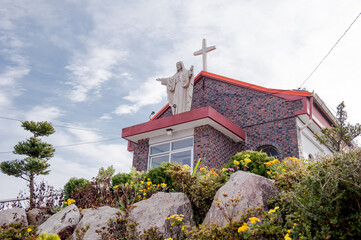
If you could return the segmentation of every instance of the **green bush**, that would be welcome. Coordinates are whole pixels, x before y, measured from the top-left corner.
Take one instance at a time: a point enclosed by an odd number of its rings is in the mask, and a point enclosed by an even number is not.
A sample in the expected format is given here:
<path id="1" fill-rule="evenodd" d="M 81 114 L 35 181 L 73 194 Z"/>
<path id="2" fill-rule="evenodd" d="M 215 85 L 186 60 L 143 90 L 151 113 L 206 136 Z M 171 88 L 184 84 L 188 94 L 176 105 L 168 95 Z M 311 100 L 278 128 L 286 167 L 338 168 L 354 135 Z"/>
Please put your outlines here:
<path id="1" fill-rule="evenodd" d="M 37 231 L 35 226 L 24 226 L 19 223 L 13 223 L 13 224 L 0 226 L 0 239 L 6 239 L 4 240 L 10 239 L 8 240 L 14 239 L 33 240 L 36 238 L 36 231 Z"/>
<path id="2" fill-rule="evenodd" d="M 168 170 L 171 170 L 175 163 L 170 163 L 166 162 L 168 163 L 163 163 L 159 166 L 151 169 L 146 173 L 147 176 L 153 184 L 157 184 L 166 183 L 168 187 L 169 186 L 173 186 L 173 182 L 174 182 L 171 176 L 165 172 Z"/>
<path id="3" fill-rule="evenodd" d="M 128 182 L 130 182 L 130 181 L 132 177 L 131 173 L 119 173 L 115 175 L 114 175 L 112 179 L 112 185 L 115 186 L 120 184 L 124 184 Z"/>
<path id="4" fill-rule="evenodd" d="M 240 170 L 246 171 L 266 177 L 268 177 L 266 165 L 264 163 L 274 160 L 274 158 L 272 157 L 268 157 L 266 153 L 254 151 L 247 150 L 247 151 L 240 152 L 231 157 L 230 161 L 224 166 L 223 170 L 227 176 L 231 175 L 234 172 L 226 169 L 234 169 L 235 171 Z"/>
<path id="5" fill-rule="evenodd" d="M 45 233 L 41 234 L 38 238 L 35 239 L 38 240 L 60 240 L 60 237 L 59 236 L 55 234 L 50 234 Z"/>
<path id="6" fill-rule="evenodd" d="M 311 164 L 308 176 L 297 187 L 294 192 L 294 198 L 292 198 L 293 207 L 298 214 L 301 221 L 298 225 L 299 232 L 307 232 L 308 238 L 317 239 L 361 239 L 361 149 L 347 153 L 340 153 L 330 157 L 324 157 Z"/>
<path id="7" fill-rule="evenodd" d="M 74 177 L 73 176 L 64 186 L 64 199 L 66 200 L 71 197 L 71 195 L 74 191 L 77 188 L 81 188 L 86 186 L 90 184 L 90 181 L 87 180 L 83 178 L 78 179 Z"/>

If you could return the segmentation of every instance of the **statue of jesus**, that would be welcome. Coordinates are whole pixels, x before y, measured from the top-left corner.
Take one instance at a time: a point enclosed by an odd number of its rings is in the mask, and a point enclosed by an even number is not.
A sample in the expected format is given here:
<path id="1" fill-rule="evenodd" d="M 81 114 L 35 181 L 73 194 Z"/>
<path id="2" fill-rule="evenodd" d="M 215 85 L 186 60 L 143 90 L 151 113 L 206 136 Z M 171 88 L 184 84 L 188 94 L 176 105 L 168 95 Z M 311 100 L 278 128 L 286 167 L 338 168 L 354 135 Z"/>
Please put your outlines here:
<path id="1" fill-rule="evenodd" d="M 169 104 L 172 110 L 173 115 L 184 112 L 189 111 L 191 107 L 193 92 L 194 78 L 193 65 L 188 71 L 184 66 L 183 61 L 176 62 L 177 71 L 172 77 L 166 78 L 159 78 L 155 80 L 162 82 L 160 83 L 167 86 L 167 92 Z"/>

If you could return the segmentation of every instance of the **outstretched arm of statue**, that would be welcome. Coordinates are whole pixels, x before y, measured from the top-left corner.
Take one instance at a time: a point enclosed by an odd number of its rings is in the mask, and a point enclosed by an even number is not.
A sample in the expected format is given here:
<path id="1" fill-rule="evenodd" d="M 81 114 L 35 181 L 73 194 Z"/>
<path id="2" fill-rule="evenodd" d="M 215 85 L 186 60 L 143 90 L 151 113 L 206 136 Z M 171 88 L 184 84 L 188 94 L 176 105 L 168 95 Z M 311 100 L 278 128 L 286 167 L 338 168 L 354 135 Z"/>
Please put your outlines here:
<path id="1" fill-rule="evenodd" d="M 157 78 L 156 80 L 161 82 L 162 85 L 167 85 L 167 83 L 169 78 Z"/>
<path id="2" fill-rule="evenodd" d="M 191 78 L 192 77 L 194 73 L 194 69 L 193 65 L 192 65 L 189 70 L 189 72 L 188 70 L 189 78 Z"/>

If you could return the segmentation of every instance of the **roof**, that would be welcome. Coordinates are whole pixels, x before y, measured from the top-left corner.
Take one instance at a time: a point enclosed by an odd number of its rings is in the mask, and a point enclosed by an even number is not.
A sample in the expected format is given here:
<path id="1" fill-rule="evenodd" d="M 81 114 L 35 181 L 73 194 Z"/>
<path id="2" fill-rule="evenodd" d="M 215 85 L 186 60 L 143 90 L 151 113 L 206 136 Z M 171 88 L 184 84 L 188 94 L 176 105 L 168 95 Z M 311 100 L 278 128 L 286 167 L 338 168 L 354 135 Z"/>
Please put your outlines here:
<path id="1" fill-rule="evenodd" d="M 133 126 L 129 127 L 123 129 L 122 133 L 122 137 L 133 142 L 136 142 L 141 139 L 164 135 L 166 134 L 168 130 L 177 131 L 184 129 L 192 128 L 205 125 L 209 125 L 221 132 L 232 139 L 236 142 L 240 142 L 245 140 L 246 136 L 245 131 L 241 128 L 219 113 L 214 109 L 208 106 L 200 108 L 182 113 L 158 119 Z"/>
<path id="2" fill-rule="evenodd" d="M 267 94 L 271 94 L 275 96 L 283 98 L 289 101 L 292 101 L 300 99 L 303 97 L 307 97 L 311 96 L 311 93 L 307 91 L 295 90 L 285 90 L 268 88 L 248 83 L 238 80 L 226 77 L 212 73 L 204 71 L 202 71 L 195 77 L 194 84 L 195 84 L 199 81 L 204 78 L 208 78 L 219 81 L 238 86 L 256 91 L 262 92 Z M 167 103 L 159 112 L 155 114 L 153 118 L 151 120 L 157 119 L 160 115 L 164 113 L 169 107 Z"/>

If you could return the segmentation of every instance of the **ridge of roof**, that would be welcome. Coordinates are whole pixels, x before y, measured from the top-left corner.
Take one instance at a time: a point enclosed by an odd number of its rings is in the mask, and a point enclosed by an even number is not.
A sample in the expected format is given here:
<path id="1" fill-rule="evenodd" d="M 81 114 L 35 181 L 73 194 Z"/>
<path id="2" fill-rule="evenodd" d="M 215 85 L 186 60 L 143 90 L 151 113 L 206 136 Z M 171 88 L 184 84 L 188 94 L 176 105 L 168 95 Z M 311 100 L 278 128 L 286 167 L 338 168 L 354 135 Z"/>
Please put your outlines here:
<path id="1" fill-rule="evenodd" d="M 234 79 L 226 77 L 216 74 L 204 71 L 200 71 L 196 76 L 194 80 L 194 85 L 204 77 L 212 78 L 212 79 L 220 81 L 238 86 L 257 91 L 262 92 L 267 94 L 271 94 L 276 96 L 284 98 L 284 96 L 290 95 L 295 97 L 299 96 L 300 97 L 304 97 L 311 96 L 311 93 L 307 91 L 297 90 L 285 90 L 268 88 L 249 83 Z M 170 104 L 166 104 L 161 110 L 156 113 L 150 121 L 154 120 L 167 110 Z"/>

